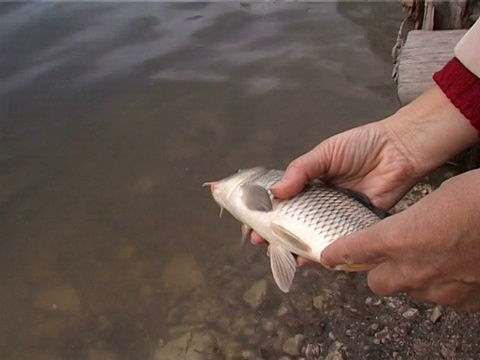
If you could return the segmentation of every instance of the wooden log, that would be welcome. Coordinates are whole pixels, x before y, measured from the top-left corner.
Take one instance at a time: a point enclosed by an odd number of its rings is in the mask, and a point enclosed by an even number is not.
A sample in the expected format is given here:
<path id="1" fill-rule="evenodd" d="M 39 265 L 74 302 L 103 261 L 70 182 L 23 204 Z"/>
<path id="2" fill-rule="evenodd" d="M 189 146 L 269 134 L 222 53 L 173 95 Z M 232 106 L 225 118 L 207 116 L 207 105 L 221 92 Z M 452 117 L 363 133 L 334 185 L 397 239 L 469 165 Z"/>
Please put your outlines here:
<path id="1" fill-rule="evenodd" d="M 448 1 L 436 1 L 435 10 L 434 29 L 443 30 L 448 30 L 459 29 L 468 27 L 467 22 L 469 15 L 466 11 L 468 4 L 471 4 L 471 9 L 475 5 L 475 1 L 471 0 L 470 1 L 464 0 L 450 0 Z"/>
<path id="2" fill-rule="evenodd" d="M 453 51 L 456 44 L 467 30 L 423 31 L 425 30 L 413 30 L 408 33 L 407 39 L 402 49 L 398 62 L 397 87 L 397 92 L 399 100 L 402 106 L 410 102 L 420 95 L 426 90 L 433 85 L 432 74 L 441 69 L 454 55 Z"/>

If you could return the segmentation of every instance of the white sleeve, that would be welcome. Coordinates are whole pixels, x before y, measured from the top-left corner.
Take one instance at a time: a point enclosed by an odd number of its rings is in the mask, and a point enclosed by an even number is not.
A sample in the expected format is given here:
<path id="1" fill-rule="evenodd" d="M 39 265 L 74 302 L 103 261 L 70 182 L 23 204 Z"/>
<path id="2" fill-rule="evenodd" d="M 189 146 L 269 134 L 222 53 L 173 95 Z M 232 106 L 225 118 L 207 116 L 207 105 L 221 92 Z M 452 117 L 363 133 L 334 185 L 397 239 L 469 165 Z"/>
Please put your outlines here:
<path id="1" fill-rule="evenodd" d="M 455 57 L 469 70 L 479 78 L 480 78 L 480 18 L 462 38 L 458 43 L 455 48 Z"/>

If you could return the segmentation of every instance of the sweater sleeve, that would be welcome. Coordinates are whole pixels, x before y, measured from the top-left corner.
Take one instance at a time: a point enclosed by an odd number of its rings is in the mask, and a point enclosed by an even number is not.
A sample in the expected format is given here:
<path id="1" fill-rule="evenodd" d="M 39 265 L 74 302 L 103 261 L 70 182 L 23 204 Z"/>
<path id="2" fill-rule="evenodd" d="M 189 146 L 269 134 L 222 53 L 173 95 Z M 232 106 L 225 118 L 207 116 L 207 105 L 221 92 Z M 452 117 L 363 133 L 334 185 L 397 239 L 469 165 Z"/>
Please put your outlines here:
<path id="1" fill-rule="evenodd" d="M 450 61 L 439 71 L 434 74 L 433 79 L 446 95 L 452 103 L 470 122 L 476 129 L 480 137 L 480 20 L 476 23 L 459 42 L 455 49 L 455 57 Z"/>

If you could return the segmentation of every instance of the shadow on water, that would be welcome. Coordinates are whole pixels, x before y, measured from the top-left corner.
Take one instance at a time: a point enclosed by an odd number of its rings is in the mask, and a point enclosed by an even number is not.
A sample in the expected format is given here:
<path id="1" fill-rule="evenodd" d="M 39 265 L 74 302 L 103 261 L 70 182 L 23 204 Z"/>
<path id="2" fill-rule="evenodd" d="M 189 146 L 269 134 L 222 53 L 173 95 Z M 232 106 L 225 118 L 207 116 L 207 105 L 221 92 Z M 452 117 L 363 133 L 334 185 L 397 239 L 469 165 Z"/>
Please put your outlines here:
<path id="1" fill-rule="evenodd" d="M 236 223 L 230 218 L 218 220 L 215 206 L 201 183 L 227 174 L 236 169 L 260 164 L 283 168 L 291 159 L 333 133 L 388 115 L 396 106 L 387 56 L 396 33 L 374 31 L 393 8 L 384 4 L 288 4 L 29 3 L 0 4 L 0 359 L 137 359 L 160 358 L 158 346 L 194 330 L 209 331 L 211 350 L 231 358 L 242 350 L 261 349 L 264 358 L 275 358 L 281 350 L 281 340 L 292 331 L 302 331 L 302 322 L 275 318 L 275 310 L 294 307 L 287 296 L 281 296 L 271 283 L 267 260 L 262 254 L 251 264 L 239 258 Z M 241 297 L 253 282 L 266 278 L 270 293 L 260 309 L 246 303 Z M 298 304 L 308 298 L 300 278 L 294 298 Z M 272 343 L 273 327 L 287 330 Z M 257 326 L 267 335 L 254 337 Z M 364 22 L 362 7 L 369 9 Z"/>

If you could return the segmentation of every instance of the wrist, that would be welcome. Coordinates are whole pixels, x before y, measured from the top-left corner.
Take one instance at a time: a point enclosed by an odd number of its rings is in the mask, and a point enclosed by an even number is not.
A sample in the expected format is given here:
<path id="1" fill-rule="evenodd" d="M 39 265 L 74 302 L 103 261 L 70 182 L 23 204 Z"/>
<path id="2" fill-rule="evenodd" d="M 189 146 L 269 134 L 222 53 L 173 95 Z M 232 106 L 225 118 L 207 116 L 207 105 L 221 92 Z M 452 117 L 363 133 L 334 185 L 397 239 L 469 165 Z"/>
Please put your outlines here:
<path id="1" fill-rule="evenodd" d="M 415 177 L 421 177 L 449 160 L 478 141 L 477 132 L 465 117 L 449 100 L 438 86 L 434 86 L 410 104 L 400 109 L 393 115 L 381 122 L 390 133 L 391 137 L 405 157 L 410 161 Z"/>

